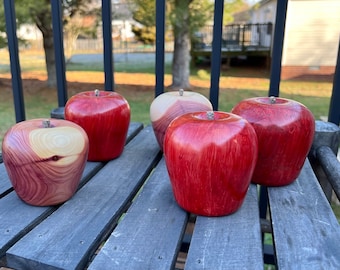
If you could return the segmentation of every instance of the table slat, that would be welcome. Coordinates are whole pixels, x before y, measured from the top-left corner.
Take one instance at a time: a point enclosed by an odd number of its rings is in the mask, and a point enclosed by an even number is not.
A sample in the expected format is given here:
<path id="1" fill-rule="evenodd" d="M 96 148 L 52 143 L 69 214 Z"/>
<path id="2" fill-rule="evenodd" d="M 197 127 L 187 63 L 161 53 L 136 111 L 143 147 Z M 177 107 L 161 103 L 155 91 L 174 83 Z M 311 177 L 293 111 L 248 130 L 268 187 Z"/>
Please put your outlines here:
<path id="1" fill-rule="evenodd" d="M 187 260 L 185 265 L 185 269 L 221 269 L 225 270 L 230 269 L 263 269 L 263 261 L 261 233 L 258 205 L 258 195 L 256 185 L 250 185 L 247 195 L 243 204 L 239 210 L 231 215 L 220 217 L 207 217 L 199 216 L 197 217 L 193 234 L 189 249 Z"/>
<path id="2" fill-rule="evenodd" d="M 6 254 L 8 266 L 17 269 L 83 269 L 88 262 L 89 258 L 95 251 L 103 240 L 111 231 L 118 219 L 153 167 L 159 156 L 159 148 L 151 128 L 147 128 L 141 131 L 125 148 L 123 153 L 120 157 L 109 162 L 82 188 L 67 202 L 8 250 Z"/>
<path id="3" fill-rule="evenodd" d="M 188 214 L 178 206 L 174 199 L 169 179 L 164 160 L 162 159 L 132 206 L 119 224 L 94 260 L 88 269 L 105 269 L 118 267 L 120 269 L 173 269 L 186 225 L 187 224 Z"/>
<path id="4" fill-rule="evenodd" d="M 281 269 L 307 269 L 340 269 L 340 231 L 339 224 L 334 214 L 331 210 L 328 202 L 313 172 L 308 160 L 307 159 L 297 180 L 288 186 L 268 188 L 269 203 L 273 229 L 278 268 Z"/>
<path id="5" fill-rule="evenodd" d="M 25 234 L 38 224 L 55 210 L 58 207 L 37 207 L 29 205 L 20 200 L 14 190 L 0 200 L 0 231 L 5 233 L 0 237 L 0 258 L 4 255 L 7 249 L 12 245 Z M 104 165 L 98 162 L 87 162 L 81 181 L 80 186 L 85 182 L 96 172 Z"/>
<path id="6" fill-rule="evenodd" d="M 4 163 L 0 163 L 0 198 L 1 198 L 13 190 L 12 185 L 7 174 Z"/>

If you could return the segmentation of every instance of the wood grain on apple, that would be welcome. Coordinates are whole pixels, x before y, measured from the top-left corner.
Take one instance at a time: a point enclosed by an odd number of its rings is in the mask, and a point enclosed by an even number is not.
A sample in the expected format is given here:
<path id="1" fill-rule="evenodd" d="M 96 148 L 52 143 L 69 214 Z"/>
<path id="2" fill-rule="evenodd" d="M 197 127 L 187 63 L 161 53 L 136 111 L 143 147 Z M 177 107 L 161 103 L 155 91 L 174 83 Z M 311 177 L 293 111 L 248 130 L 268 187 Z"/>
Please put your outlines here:
<path id="1" fill-rule="evenodd" d="M 50 127 L 44 127 L 42 118 L 21 122 L 15 125 L 6 133 L 3 144 L 3 156 L 5 165 L 12 184 L 16 192 L 21 199 L 30 204 L 42 206 L 59 204 L 67 200 L 73 195 L 77 188 L 86 162 L 88 151 L 88 139 L 84 130 L 72 122 L 64 120 L 52 120 Z"/>
<path id="2" fill-rule="evenodd" d="M 242 204 L 246 195 L 256 163 L 258 150 L 257 138 L 254 128 L 244 119 L 231 113 L 209 111 L 188 113 L 178 117 L 171 122 L 166 132 L 164 140 L 164 156 L 175 199 L 182 208 L 197 215 L 212 216 L 219 216 L 228 215 L 238 210 Z"/>
<path id="3" fill-rule="evenodd" d="M 97 90 L 83 92 L 76 94 L 69 99 L 65 106 L 65 119 L 66 119 L 75 123 L 82 127 L 87 133 L 89 140 L 89 148 L 88 161 L 108 161 L 118 157 L 123 153 L 130 121 L 131 110 L 128 102 L 123 96 L 116 92 Z"/>
<path id="4" fill-rule="evenodd" d="M 204 96 L 200 93 L 188 91 L 183 91 L 182 89 L 178 91 L 174 91 L 166 92 L 162 94 L 155 98 L 151 104 L 150 109 L 150 118 L 152 125 L 156 138 L 161 150 L 163 150 L 163 143 L 166 130 L 170 123 L 177 117 L 190 112 L 205 111 L 209 111 L 213 109 L 211 102 Z"/>
<path id="5" fill-rule="evenodd" d="M 258 138 L 259 150 L 258 160 L 254 172 L 252 179 L 252 183 L 268 186 L 281 186 L 290 184 L 297 178 L 303 166 L 312 144 L 314 136 L 315 126 L 315 120 L 313 115 L 307 107 L 296 101 L 288 99 L 276 97 L 256 97 L 246 99 L 241 101 L 233 108 L 231 112 L 241 116 L 251 123 L 255 130 Z"/>

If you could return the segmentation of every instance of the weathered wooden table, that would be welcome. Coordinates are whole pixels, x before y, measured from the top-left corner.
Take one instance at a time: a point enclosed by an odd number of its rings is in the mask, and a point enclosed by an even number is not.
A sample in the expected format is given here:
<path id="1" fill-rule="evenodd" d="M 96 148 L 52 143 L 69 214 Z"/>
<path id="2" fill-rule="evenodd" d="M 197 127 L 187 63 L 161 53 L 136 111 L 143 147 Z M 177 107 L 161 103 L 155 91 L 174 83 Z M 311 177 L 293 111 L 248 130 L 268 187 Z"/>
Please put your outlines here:
<path id="1" fill-rule="evenodd" d="M 165 164 L 151 128 L 143 128 L 139 123 L 132 123 L 129 130 L 129 139 L 122 156 L 107 163 L 88 162 L 78 191 L 70 200 L 58 207 L 33 207 L 21 201 L 11 187 L 3 164 L 0 164 L 0 254 L 2 266 L 17 269 L 173 269 L 184 238 L 189 239 L 189 248 L 184 269 L 264 269 L 263 244 L 259 213 L 258 187 L 254 185 L 250 186 L 245 202 L 237 212 L 228 216 L 215 218 L 199 217 L 194 218 L 194 230 L 190 237 L 184 237 L 189 218 L 189 214 L 182 210 L 174 200 Z M 268 188 L 268 201 L 270 217 L 273 232 L 274 254 L 279 269 L 340 269 L 340 226 L 329 205 L 307 160 L 298 179 L 292 185 L 276 188 Z"/>

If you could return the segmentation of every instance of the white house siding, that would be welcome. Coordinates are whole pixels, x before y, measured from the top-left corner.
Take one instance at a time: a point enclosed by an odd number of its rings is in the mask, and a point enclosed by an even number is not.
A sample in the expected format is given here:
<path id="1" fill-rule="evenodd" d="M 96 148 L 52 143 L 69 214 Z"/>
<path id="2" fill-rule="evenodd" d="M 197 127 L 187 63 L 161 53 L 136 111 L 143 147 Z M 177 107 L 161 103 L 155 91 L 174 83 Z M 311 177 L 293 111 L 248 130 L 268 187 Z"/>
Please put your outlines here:
<path id="1" fill-rule="evenodd" d="M 253 9 L 250 12 L 251 16 L 250 23 L 255 24 L 261 24 L 272 23 L 274 27 L 275 21 L 276 7 L 277 0 L 264 0 L 259 4 L 255 5 Z M 272 36 L 274 32 L 274 28 L 273 26 L 270 34 L 267 29 L 262 27 L 261 29 L 261 33 L 256 29 L 254 27 L 254 32 L 252 33 L 254 42 L 259 43 L 265 46 L 271 46 Z M 260 41 L 257 40 L 260 39 Z"/>
<path id="2" fill-rule="evenodd" d="M 263 1 L 262 1 L 258 4 L 256 4 L 251 12 L 251 23 L 268 23 L 270 22 L 274 24 L 275 22 L 276 8 L 277 4 L 277 0 L 265 0 Z"/>
<path id="3" fill-rule="evenodd" d="M 288 5 L 284 45 L 282 61 L 283 71 L 282 77 L 285 79 L 294 76 L 309 74 L 328 74 L 334 72 L 334 67 L 336 63 L 336 59 L 338 48 L 340 29 L 340 0 L 289 0 Z"/>
<path id="4" fill-rule="evenodd" d="M 281 75 L 282 79 L 286 79 L 306 75 L 330 75 L 334 74 L 340 35 L 340 0 L 289 0 L 287 12 L 285 36 L 282 59 L 282 71 Z M 259 23 L 271 21 L 275 25 L 275 20 L 277 0 L 261 0 L 258 5 L 254 7 L 252 14 L 252 23 Z"/>

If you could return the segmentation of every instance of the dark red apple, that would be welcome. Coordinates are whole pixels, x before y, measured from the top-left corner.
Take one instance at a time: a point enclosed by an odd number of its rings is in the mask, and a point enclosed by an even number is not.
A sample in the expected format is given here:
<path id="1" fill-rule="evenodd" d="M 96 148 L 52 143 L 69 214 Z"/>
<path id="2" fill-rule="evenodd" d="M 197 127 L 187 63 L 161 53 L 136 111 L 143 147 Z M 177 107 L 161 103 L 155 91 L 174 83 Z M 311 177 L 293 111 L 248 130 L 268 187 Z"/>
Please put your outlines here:
<path id="1" fill-rule="evenodd" d="M 270 97 L 257 97 L 244 100 L 237 104 L 232 110 L 233 113 L 237 114 L 246 119 L 252 124 L 257 134 L 259 143 L 259 156 L 252 180 L 255 183 L 268 186 L 280 186 L 289 184 L 295 180 L 300 172 L 313 141 L 315 126 L 315 121 L 313 115 L 307 107 L 300 103 L 289 99 Z"/>
<path id="2" fill-rule="evenodd" d="M 213 109 L 210 101 L 206 97 L 199 93 L 195 92 L 187 91 L 183 91 L 182 89 L 178 91 L 174 91 L 166 92 L 156 97 L 151 104 L 150 109 L 150 117 L 153 129 L 157 140 L 162 151 L 163 149 L 163 142 L 166 130 L 171 121 L 178 116 L 186 113 L 200 111 L 209 111 Z"/>
<path id="3" fill-rule="evenodd" d="M 71 97 L 65 105 L 65 119 L 72 121 L 84 128 L 89 138 L 90 148 L 88 158 L 89 161 L 107 161 L 120 156 L 124 148 L 130 121 L 130 108 L 126 99 L 121 95 L 116 92 L 95 90 L 93 91 L 82 92 Z"/>
<path id="4" fill-rule="evenodd" d="M 22 200 L 29 204 L 39 206 L 55 205 L 66 201 L 75 193 L 82 175 L 86 163 L 89 145 L 87 134 L 81 127 L 69 121 L 57 119 L 46 120 L 44 119 L 34 119 L 17 123 L 7 131 L 4 137 L 2 146 L 3 160 L 8 174 L 15 191 Z"/>
<path id="5" fill-rule="evenodd" d="M 178 117 L 172 121 L 167 130 L 164 140 L 164 155 L 175 199 L 182 208 L 194 214 L 208 216 L 219 216 L 231 214 L 237 210 L 243 202 L 247 192 L 256 163 L 258 147 L 256 134 L 253 128 L 245 119 L 231 113 L 210 111 L 208 112 L 200 112 L 188 113 Z"/>

